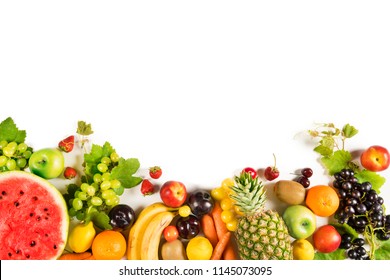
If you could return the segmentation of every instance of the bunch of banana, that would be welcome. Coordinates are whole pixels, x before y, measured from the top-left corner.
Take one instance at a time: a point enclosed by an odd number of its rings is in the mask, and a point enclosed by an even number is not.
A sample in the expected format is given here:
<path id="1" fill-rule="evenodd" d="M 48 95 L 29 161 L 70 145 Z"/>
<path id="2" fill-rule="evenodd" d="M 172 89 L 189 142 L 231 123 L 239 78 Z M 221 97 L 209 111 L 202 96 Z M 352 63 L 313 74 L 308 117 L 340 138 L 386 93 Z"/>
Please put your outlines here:
<path id="1" fill-rule="evenodd" d="M 175 216 L 175 209 L 171 208 L 160 202 L 156 202 L 148 206 L 142 210 L 133 226 L 130 230 L 128 239 L 127 258 L 130 260 L 159 260 L 158 251 L 162 232 L 171 222 Z"/>

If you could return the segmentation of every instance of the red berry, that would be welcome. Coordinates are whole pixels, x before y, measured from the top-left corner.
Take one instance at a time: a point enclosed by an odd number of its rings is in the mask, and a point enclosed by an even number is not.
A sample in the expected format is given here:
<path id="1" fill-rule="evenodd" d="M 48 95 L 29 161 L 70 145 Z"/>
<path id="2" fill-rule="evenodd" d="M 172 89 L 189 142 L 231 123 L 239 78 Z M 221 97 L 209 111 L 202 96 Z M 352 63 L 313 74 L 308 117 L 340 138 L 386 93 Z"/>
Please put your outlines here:
<path id="1" fill-rule="evenodd" d="M 141 187 L 141 193 L 145 196 L 150 195 L 154 193 L 154 186 L 148 179 L 144 179 L 142 182 Z"/>
<path id="2" fill-rule="evenodd" d="M 272 167 L 270 166 L 266 168 L 264 172 L 264 176 L 267 180 L 271 181 L 277 178 L 278 178 L 279 174 L 279 170 L 275 167 Z"/>
<path id="3" fill-rule="evenodd" d="M 310 180 L 306 177 L 302 175 L 303 176 L 300 176 L 295 180 L 299 183 L 305 188 L 308 188 L 310 185 Z"/>
<path id="4" fill-rule="evenodd" d="M 72 135 L 64 139 L 59 142 L 58 147 L 63 151 L 67 153 L 72 151 L 74 147 L 74 135 Z"/>
<path id="5" fill-rule="evenodd" d="M 77 171 L 72 167 L 66 167 L 64 171 L 64 177 L 67 179 L 72 179 L 76 177 L 77 175 Z"/>
<path id="6" fill-rule="evenodd" d="M 305 168 L 301 170 L 301 174 L 307 178 L 310 178 L 313 174 L 313 170 L 310 168 Z"/>
<path id="7" fill-rule="evenodd" d="M 250 167 L 247 167 L 243 169 L 242 172 L 242 173 L 246 172 L 244 173 L 249 173 L 254 180 L 257 176 L 257 172 L 254 168 Z"/>
<path id="8" fill-rule="evenodd" d="M 151 178 L 156 179 L 160 178 L 162 174 L 162 169 L 158 166 L 153 166 L 155 167 L 150 167 L 149 170 L 149 174 Z"/>
<path id="9" fill-rule="evenodd" d="M 267 180 L 271 181 L 279 177 L 279 171 L 276 166 L 276 158 L 274 154 L 274 166 L 268 166 L 265 170 L 264 172 L 264 176 Z"/>

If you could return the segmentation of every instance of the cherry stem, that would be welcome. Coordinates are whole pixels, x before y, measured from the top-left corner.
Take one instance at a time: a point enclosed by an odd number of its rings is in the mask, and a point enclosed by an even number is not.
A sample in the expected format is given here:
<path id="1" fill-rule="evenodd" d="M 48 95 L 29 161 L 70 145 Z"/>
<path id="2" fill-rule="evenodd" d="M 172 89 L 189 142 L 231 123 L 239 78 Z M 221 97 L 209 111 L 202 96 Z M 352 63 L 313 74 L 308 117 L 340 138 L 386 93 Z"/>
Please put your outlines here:
<path id="1" fill-rule="evenodd" d="M 276 157 L 274 153 L 273 152 L 274 162 L 274 168 L 276 168 Z"/>

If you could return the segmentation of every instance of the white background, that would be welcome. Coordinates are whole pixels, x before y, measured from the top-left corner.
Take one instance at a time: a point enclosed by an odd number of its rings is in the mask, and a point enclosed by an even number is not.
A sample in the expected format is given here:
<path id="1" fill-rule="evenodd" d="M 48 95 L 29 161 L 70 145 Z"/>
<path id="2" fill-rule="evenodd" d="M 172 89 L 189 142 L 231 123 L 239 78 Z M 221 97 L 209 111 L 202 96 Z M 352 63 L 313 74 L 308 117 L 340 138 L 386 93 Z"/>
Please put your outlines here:
<path id="1" fill-rule="evenodd" d="M 27 130 L 27 142 L 36 149 L 54 146 L 64 137 L 75 132 L 78 119 L 91 123 L 95 132 L 92 139 L 97 145 L 109 141 L 122 157 L 139 157 L 142 169 L 159 164 L 165 172 L 160 182 L 172 179 L 182 181 L 191 189 L 197 187 L 211 189 L 244 167 L 264 168 L 273 163 L 272 153 L 276 155 L 281 178 L 291 179 L 295 170 L 308 166 L 315 170 L 311 184 L 327 184 L 329 180 L 312 149 L 314 144 L 303 132 L 314 127 L 315 123 L 332 122 L 339 126 L 349 123 L 359 128 L 359 134 L 347 144 L 347 148 L 362 149 L 374 144 L 389 146 L 388 119 L 388 106 L 384 98 L 389 93 L 390 61 L 390 5 L 384 1 L 112 1 L 0 1 L 0 120 L 11 116 L 19 128 Z M 128 196 L 142 204 L 159 197 L 144 199 L 137 190 L 131 190 Z M 382 187 L 385 201 L 390 201 L 390 187 Z M 389 170 L 381 174 L 388 178 Z"/>

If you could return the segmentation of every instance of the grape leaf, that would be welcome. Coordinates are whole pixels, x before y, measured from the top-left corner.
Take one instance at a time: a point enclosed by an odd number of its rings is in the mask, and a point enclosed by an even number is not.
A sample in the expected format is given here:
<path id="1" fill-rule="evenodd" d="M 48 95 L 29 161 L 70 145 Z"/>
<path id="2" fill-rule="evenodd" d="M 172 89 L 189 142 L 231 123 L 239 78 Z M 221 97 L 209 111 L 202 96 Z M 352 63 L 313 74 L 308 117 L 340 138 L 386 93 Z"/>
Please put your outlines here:
<path id="1" fill-rule="evenodd" d="M 346 259 L 345 249 L 337 249 L 337 250 L 331 253 L 321 253 L 317 252 L 315 253 L 314 260 L 342 260 Z"/>
<path id="2" fill-rule="evenodd" d="M 10 142 L 14 141 L 18 143 L 24 143 L 26 136 L 26 131 L 24 130 L 19 130 L 14 122 L 12 118 L 8 117 L 8 118 L 1 122 L 0 125 L 0 141 L 4 140 L 8 142 Z"/>
<path id="3" fill-rule="evenodd" d="M 124 188 L 131 188 L 135 186 L 136 186 L 142 182 L 142 178 L 141 177 L 133 176 L 134 173 L 136 173 L 140 166 L 138 159 L 134 158 L 125 159 L 121 158 L 120 158 L 117 166 L 113 168 L 111 174 L 111 178 L 119 180 Z"/>
<path id="4" fill-rule="evenodd" d="M 105 142 L 103 146 L 98 145 L 93 143 L 90 153 L 84 155 L 85 173 L 90 176 L 98 172 L 97 166 L 100 162 L 102 157 L 109 157 L 111 153 L 115 151 L 109 142 Z"/>
<path id="5" fill-rule="evenodd" d="M 377 249 L 376 248 L 375 253 L 374 255 L 376 260 L 389 260 L 390 258 L 390 240 L 386 240 L 388 241 L 381 241 L 378 243 L 379 245 Z"/>
<path id="6" fill-rule="evenodd" d="M 359 181 L 360 183 L 365 182 L 370 182 L 372 186 L 372 187 L 379 195 L 381 186 L 385 184 L 386 179 L 377 173 L 364 169 L 360 171 L 356 173 L 355 172 L 355 176 Z"/>
<path id="7" fill-rule="evenodd" d="M 349 225 L 345 223 L 343 224 L 338 223 L 336 224 L 332 223 L 331 225 L 335 227 L 338 232 L 342 235 L 342 234 L 346 233 L 350 234 L 353 238 L 358 238 L 359 236 L 355 229 L 354 229 Z"/>
<path id="8" fill-rule="evenodd" d="M 77 130 L 76 132 L 81 135 L 86 136 L 94 133 L 92 129 L 91 124 L 88 124 L 84 121 L 78 121 L 78 125 Z"/>
<path id="9" fill-rule="evenodd" d="M 338 150 L 331 155 L 326 157 L 321 158 L 321 160 L 324 165 L 327 169 L 330 175 L 333 175 L 338 172 L 345 168 L 349 168 L 352 157 L 351 153 L 345 150 Z"/>
<path id="10" fill-rule="evenodd" d="M 95 212 L 92 216 L 92 220 L 94 224 L 95 225 L 100 228 L 103 229 L 112 229 L 112 227 L 109 222 L 110 220 L 109 215 L 104 212 Z"/>
<path id="11" fill-rule="evenodd" d="M 353 137 L 354 136 L 358 133 L 358 130 L 353 126 L 349 124 L 346 124 L 343 128 L 343 133 L 344 137 L 349 138 Z"/>

